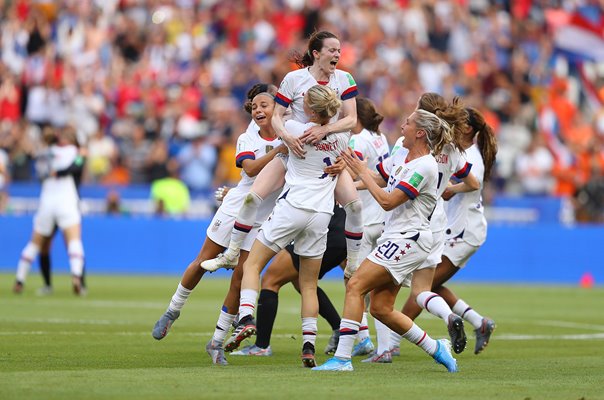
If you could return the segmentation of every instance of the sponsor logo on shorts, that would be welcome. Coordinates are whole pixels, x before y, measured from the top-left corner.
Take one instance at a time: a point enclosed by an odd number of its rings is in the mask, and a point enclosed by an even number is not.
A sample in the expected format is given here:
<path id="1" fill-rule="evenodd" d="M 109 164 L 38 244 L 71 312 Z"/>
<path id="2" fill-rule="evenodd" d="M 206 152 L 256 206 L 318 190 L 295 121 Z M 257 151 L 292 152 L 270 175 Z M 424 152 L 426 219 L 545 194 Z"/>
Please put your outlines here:
<path id="1" fill-rule="evenodd" d="M 219 228 L 221 226 L 222 222 L 221 220 L 216 220 L 212 227 L 212 232 L 216 232 Z"/>

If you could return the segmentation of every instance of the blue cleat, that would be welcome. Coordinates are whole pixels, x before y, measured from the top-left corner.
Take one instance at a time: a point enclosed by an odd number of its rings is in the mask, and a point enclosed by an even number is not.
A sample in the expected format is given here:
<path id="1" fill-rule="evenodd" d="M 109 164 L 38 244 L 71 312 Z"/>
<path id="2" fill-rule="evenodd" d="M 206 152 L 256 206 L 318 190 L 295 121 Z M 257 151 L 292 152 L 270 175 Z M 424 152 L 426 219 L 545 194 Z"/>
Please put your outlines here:
<path id="1" fill-rule="evenodd" d="M 433 357 L 436 362 L 440 364 L 445 366 L 449 372 L 453 373 L 458 371 L 457 367 L 457 363 L 456 359 L 452 356 L 451 351 L 451 345 L 449 340 L 445 339 L 437 340 L 437 349 Z"/>
<path id="2" fill-rule="evenodd" d="M 350 359 L 344 359 L 336 357 L 331 357 L 333 358 L 328 359 L 325 363 L 319 366 L 313 367 L 312 370 L 317 371 L 353 371 L 353 367 Z"/>
<path id="3" fill-rule="evenodd" d="M 352 352 L 351 356 L 357 356 L 368 355 L 372 353 L 374 349 L 374 345 L 372 342 L 370 337 L 367 337 L 355 345 Z"/>
<path id="4" fill-rule="evenodd" d="M 169 330 L 175 321 L 178 317 L 179 319 L 180 311 L 167 310 L 162 316 L 156 323 L 153 328 L 152 335 L 156 340 L 160 340 L 164 338 L 168 334 Z"/>

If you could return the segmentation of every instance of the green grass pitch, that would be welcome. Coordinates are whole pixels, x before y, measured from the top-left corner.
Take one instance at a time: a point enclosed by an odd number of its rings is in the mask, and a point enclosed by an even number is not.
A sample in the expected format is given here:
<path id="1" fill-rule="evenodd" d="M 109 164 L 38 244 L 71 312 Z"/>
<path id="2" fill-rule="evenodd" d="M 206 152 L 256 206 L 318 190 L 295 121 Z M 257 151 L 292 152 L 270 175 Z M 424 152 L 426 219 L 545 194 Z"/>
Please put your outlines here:
<path id="1" fill-rule="evenodd" d="M 460 372 L 452 375 L 416 347 L 403 341 L 400 356 L 391 364 L 367 365 L 354 358 L 355 371 L 350 373 L 318 373 L 302 368 L 299 356 L 301 344 L 299 309 L 299 297 L 290 286 L 282 289 L 272 343 L 274 357 L 250 358 L 228 357 L 230 365 L 226 367 L 213 366 L 203 348 L 212 334 L 228 282 L 223 279 L 204 279 L 197 288 L 168 336 L 162 342 L 151 338 L 151 327 L 164 311 L 178 282 L 178 277 L 89 276 L 90 291 L 87 297 L 77 298 L 70 293 L 68 276 L 55 276 L 55 294 L 38 298 L 39 277 L 31 276 L 24 294 L 16 296 L 10 290 L 14 276 L 0 273 L 0 383 L 0 399 L 262 399 L 266 398 L 347 399 L 604 399 L 604 288 L 582 289 L 578 287 L 469 284 L 454 283 L 450 286 L 477 310 L 495 319 L 498 324 L 490 345 L 480 356 L 473 355 L 474 342 L 471 328 L 466 324 L 470 339 L 466 351 L 457 356 Z M 433 338 L 446 337 L 446 325 L 434 317 L 423 315 L 417 321 Z M 320 283 L 340 310 L 344 291 L 340 281 L 328 281 Z M 317 349 L 322 351 L 330 333 L 330 327 L 320 319 Z M 399 304 L 404 300 L 407 291 L 401 290 Z M 328 357 L 320 353 L 317 360 L 321 363 Z"/>

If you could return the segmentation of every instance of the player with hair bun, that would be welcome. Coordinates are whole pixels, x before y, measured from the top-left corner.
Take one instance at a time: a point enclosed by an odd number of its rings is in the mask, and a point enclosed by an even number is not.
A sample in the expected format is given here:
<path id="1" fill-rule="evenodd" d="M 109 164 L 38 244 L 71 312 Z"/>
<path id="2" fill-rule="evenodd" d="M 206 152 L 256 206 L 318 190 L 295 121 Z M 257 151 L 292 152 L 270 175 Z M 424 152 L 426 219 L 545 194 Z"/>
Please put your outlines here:
<path id="1" fill-rule="evenodd" d="M 430 216 L 436 204 L 438 166 L 432 154 L 439 154 L 444 146 L 451 142 L 450 126 L 434 114 L 423 110 L 417 110 L 401 125 L 403 151 L 396 152 L 378 166 L 379 174 L 372 173 L 358 158 L 352 150 L 345 152 L 343 158 L 352 171 L 359 176 L 365 187 L 387 213 L 383 232 L 377 244 L 346 285 L 345 303 L 340 328 L 340 340 L 334 357 L 312 370 L 325 371 L 353 371 L 351 356 L 355 338 L 359 330 L 364 306 L 364 295 L 371 293 L 370 311 L 372 315 L 393 330 L 421 348 L 451 372 L 457 372 L 457 361 L 452 357 L 448 340 L 434 340 L 408 317 L 399 311 L 394 311 L 394 303 L 402 283 L 423 265 L 432 248 L 432 232 L 430 226 Z"/>
<path id="2" fill-rule="evenodd" d="M 286 151 L 285 146 L 279 141 L 271 124 L 274 102 L 273 94 L 262 90 L 271 90 L 271 85 L 261 84 L 251 88 L 247 96 L 251 104 L 252 121 L 245 132 L 238 138 L 236 164 L 242 170 L 240 183 L 228 192 L 207 229 L 207 236 L 199 253 L 186 269 L 166 311 L 153 327 L 152 336 L 158 340 L 163 339 L 168 333 L 171 326 L 180 315 L 181 310 L 193 290 L 207 271 L 200 267 L 201 262 L 215 257 L 227 247 L 231 231 L 238 210 L 259 172 L 278 154 Z M 213 338 L 205 348 L 215 364 L 227 364 L 222 348 L 222 343 L 227 334 L 238 307 L 239 287 L 241 279 L 241 268 L 261 223 L 271 213 L 278 191 L 272 196 L 268 197 L 260 208 L 249 238 L 242 246 L 243 251 L 241 259 L 232 276 L 229 291 L 224 302 Z"/>
<path id="3" fill-rule="evenodd" d="M 326 248 L 328 226 L 333 213 L 334 193 L 339 177 L 332 176 L 324 172 L 325 165 L 331 165 L 335 160 L 347 147 L 349 136 L 348 132 L 331 134 L 327 139 L 314 144 L 306 144 L 304 150 L 306 154 L 304 158 L 289 157 L 287 163 L 286 184 L 269 219 L 262 226 L 258 236 L 243 267 L 239 312 L 239 317 L 235 330 L 225 344 L 225 351 L 234 351 L 244 339 L 256 333 L 256 325 L 253 319 L 258 297 L 260 273 L 270 259 L 294 240 L 294 252 L 300 256 L 299 287 L 302 298 L 301 312 L 303 345 L 302 350 L 302 362 L 305 367 L 315 367 L 315 342 L 317 331 L 318 304 L 317 295 L 317 284 L 322 258 Z M 305 91 L 303 107 L 311 122 L 306 123 L 290 120 L 285 123 L 285 128 L 295 137 L 301 136 L 311 127 L 328 124 L 340 109 L 342 103 L 335 91 L 324 85 L 314 85 Z"/>

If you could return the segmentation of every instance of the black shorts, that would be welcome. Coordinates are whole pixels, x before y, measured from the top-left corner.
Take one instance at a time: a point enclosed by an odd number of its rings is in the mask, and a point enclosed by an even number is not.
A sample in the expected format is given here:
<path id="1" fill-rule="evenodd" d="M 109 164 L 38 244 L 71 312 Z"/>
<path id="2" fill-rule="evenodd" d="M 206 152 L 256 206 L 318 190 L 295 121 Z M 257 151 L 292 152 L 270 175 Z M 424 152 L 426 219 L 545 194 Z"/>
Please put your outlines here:
<path id="1" fill-rule="evenodd" d="M 325 252 L 324 253 L 318 278 L 321 279 L 328 272 L 337 267 L 338 268 L 341 263 L 346 260 L 347 254 L 347 249 L 344 247 L 329 247 L 329 242 Z M 294 253 L 294 247 L 292 243 L 285 248 L 291 255 L 294 267 L 299 272 L 300 264 L 300 257 Z"/>

